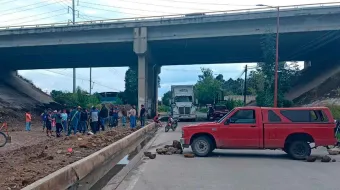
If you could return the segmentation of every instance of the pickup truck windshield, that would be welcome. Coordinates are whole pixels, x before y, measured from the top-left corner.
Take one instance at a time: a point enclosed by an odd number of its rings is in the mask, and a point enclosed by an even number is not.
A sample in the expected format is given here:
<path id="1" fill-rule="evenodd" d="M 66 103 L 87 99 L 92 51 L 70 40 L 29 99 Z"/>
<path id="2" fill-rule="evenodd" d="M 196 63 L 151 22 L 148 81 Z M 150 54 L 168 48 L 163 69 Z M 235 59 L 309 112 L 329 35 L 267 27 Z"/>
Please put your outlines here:
<path id="1" fill-rule="evenodd" d="M 192 97 L 190 96 L 179 96 L 175 97 L 175 102 L 192 102 Z"/>
<path id="2" fill-rule="evenodd" d="M 219 123 L 223 122 L 224 119 L 229 115 L 231 114 L 229 113 L 232 113 L 234 109 L 231 110 L 231 111 L 224 116 L 219 120 L 216 122 Z"/>

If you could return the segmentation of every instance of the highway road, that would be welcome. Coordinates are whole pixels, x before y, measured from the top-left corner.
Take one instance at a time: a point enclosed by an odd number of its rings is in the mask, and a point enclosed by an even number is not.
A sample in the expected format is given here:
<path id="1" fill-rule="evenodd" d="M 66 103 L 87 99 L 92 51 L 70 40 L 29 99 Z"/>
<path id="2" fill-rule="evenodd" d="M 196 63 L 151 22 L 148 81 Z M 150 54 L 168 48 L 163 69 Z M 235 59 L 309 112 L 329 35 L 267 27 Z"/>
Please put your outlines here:
<path id="1" fill-rule="evenodd" d="M 274 151 L 268 150 L 220 150 L 214 152 L 211 157 L 199 158 L 184 158 L 183 155 L 157 155 L 156 159 L 152 160 L 145 158 L 126 176 L 117 189 L 122 190 L 206 190 L 283 190 L 291 189 L 308 190 L 338 190 L 340 184 L 337 183 L 339 177 L 340 161 L 340 156 L 335 157 L 338 161 L 334 163 L 321 163 L 320 161 L 313 163 L 292 160 L 288 158 L 284 152 L 278 150 Z M 188 124 L 192 124 L 182 122 L 176 132 L 171 132 L 165 133 L 163 128 L 159 131 L 154 142 L 150 149 L 152 151 L 167 144 L 171 144 L 172 140 L 179 139 L 181 135 L 181 126 Z M 327 154 L 326 149 L 321 148 L 313 151 L 313 155 L 322 155 Z M 191 149 L 185 149 L 185 152 L 191 152 Z"/>

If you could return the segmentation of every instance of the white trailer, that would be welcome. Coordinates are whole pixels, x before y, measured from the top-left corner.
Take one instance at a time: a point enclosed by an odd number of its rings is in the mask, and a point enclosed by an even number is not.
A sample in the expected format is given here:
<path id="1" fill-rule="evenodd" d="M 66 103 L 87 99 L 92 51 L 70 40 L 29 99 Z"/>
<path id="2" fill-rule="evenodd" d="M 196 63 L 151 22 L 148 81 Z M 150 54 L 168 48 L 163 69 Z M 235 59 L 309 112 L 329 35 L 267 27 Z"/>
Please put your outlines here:
<path id="1" fill-rule="evenodd" d="M 174 118 L 181 120 L 196 120 L 197 118 L 195 102 L 194 95 L 194 86 L 192 85 L 172 85 L 171 88 L 172 96 L 170 104 L 171 106 L 171 112 Z"/>

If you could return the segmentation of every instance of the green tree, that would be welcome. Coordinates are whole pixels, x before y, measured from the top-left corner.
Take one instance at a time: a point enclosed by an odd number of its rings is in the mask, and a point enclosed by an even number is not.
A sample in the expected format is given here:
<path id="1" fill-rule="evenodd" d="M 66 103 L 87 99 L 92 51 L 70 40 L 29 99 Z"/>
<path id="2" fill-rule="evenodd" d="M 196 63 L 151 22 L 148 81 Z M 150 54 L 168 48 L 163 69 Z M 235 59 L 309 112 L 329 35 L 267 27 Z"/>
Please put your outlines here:
<path id="1" fill-rule="evenodd" d="M 162 103 L 163 105 L 170 106 L 169 103 L 170 98 L 171 100 L 171 91 L 169 91 L 165 93 L 162 98 Z"/>
<path id="2" fill-rule="evenodd" d="M 99 96 L 96 93 L 92 95 L 89 95 L 88 92 L 87 92 L 83 90 L 79 87 L 77 87 L 77 89 L 76 93 L 65 92 L 61 91 L 52 90 L 51 95 L 54 100 L 55 101 L 59 103 L 68 107 L 80 106 L 86 108 L 86 107 L 89 108 L 90 106 L 99 104 L 100 102 Z"/>
<path id="3" fill-rule="evenodd" d="M 124 103 L 127 103 L 133 105 L 137 105 L 138 103 L 138 71 L 137 67 L 129 67 L 125 74 L 125 90 L 123 94 L 119 94 L 119 98 L 121 98 Z M 161 80 L 159 76 L 157 76 L 158 89 L 159 87 L 160 89 L 160 84 Z"/>
<path id="4" fill-rule="evenodd" d="M 138 75 L 137 68 L 135 67 L 129 67 L 125 74 L 125 84 L 124 99 L 126 102 L 132 105 L 137 105 L 138 103 Z"/>
<path id="5" fill-rule="evenodd" d="M 254 90 L 256 91 L 257 97 L 256 96 L 257 105 L 262 106 L 273 106 L 274 93 L 275 65 L 275 55 L 276 49 L 275 45 L 276 43 L 275 38 L 276 36 L 272 33 L 268 33 L 263 36 L 262 40 L 261 47 L 263 54 L 264 62 L 258 63 L 258 69 L 251 74 L 250 79 L 250 83 Z M 285 62 L 279 62 L 278 69 L 278 106 L 283 107 L 291 106 L 292 103 L 289 101 L 284 99 L 284 95 L 293 85 L 299 74 L 299 70 L 296 63 L 288 64 Z"/>
<path id="6" fill-rule="evenodd" d="M 200 78 L 199 79 L 195 85 L 195 93 L 198 100 L 200 104 L 206 104 L 213 103 L 216 97 L 220 93 L 222 84 L 220 81 L 215 79 L 212 70 L 208 68 L 201 68 L 202 74 L 198 76 Z"/>

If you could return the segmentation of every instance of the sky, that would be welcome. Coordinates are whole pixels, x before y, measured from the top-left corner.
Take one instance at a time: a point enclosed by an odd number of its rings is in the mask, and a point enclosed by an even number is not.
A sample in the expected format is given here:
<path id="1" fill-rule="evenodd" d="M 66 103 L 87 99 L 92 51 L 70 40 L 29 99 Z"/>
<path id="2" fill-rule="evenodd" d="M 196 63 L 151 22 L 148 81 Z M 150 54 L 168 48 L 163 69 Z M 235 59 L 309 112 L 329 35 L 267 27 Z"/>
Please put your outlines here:
<path id="1" fill-rule="evenodd" d="M 112 19 L 169 15 L 199 12 L 221 11 L 256 8 L 257 4 L 273 6 L 296 5 L 296 0 L 277 0 L 275 5 L 273 0 L 95 0 L 75 0 L 76 8 L 76 22 L 92 20 Z M 69 22 L 72 18 L 71 10 L 72 0 L 0 0 L 1 5 L 0 10 L 0 26 L 11 26 Z M 246 64 L 238 63 L 240 64 L 220 64 L 198 65 L 172 66 L 162 67 L 160 76 L 161 80 L 161 86 L 158 93 L 160 97 L 169 90 L 171 85 L 188 84 L 195 84 L 200 73 L 200 67 L 206 67 L 211 68 L 215 74 L 223 74 L 225 79 L 239 77 Z M 72 91 L 72 69 L 65 69 L 61 68 L 50 70 L 31 70 L 19 71 L 19 74 L 32 81 L 37 86 L 47 92 L 54 90 Z M 92 92 L 119 91 L 124 91 L 124 77 L 127 67 L 117 67 L 113 68 L 92 68 L 92 78 L 94 82 Z M 89 90 L 89 68 L 77 68 L 77 85 L 85 90 Z M 329 0 L 299 0 L 299 4 L 323 3 L 330 2 Z M 249 67 L 255 65 L 255 63 L 247 63 Z"/>

